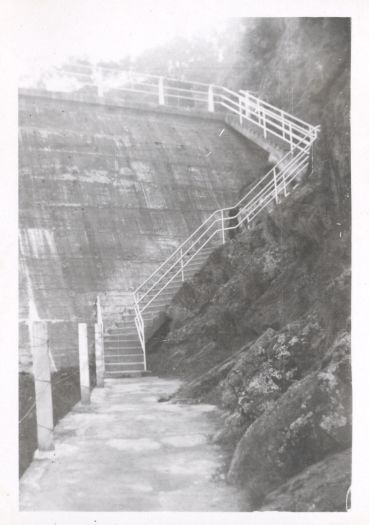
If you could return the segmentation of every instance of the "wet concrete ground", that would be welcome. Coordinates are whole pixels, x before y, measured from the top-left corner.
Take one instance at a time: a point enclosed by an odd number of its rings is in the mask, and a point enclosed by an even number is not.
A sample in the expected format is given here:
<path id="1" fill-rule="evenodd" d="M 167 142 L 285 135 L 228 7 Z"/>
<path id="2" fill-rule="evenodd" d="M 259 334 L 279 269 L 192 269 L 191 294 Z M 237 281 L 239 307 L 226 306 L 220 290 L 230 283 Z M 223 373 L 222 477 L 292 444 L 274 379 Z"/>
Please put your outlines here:
<path id="1" fill-rule="evenodd" d="M 219 414 L 213 405 L 182 405 L 158 402 L 159 398 L 175 391 L 179 385 L 179 381 L 147 377 L 134 379 L 108 380 L 104 389 L 94 389 L 91 404 L 87 407 L 77 404 L 71 412 L 59 422 L 55 429 L 55 450 L 50 457 L 34 460 L 20 481 L 20 510 L 34 511 L 238 511 L 238 492 L 219 478 L 224 460 L 220 448 L 210 442 Z"/>

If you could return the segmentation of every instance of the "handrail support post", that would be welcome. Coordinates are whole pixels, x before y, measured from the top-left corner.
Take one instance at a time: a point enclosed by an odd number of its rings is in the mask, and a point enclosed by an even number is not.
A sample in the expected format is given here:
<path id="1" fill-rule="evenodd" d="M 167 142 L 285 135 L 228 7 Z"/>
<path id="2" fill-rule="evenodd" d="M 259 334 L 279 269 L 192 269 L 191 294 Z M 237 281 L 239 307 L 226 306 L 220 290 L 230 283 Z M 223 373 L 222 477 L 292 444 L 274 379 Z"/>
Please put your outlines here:
<path id="1" fill-rule="evenodd" d="M 225 244 L 225 238 L 224 221 L 224 212 L 222 208 L 221 213 L 221 217 L 222 233 L 222 244 Z"/>
<path id="2" fill-rule="evenodd" d="M 158 97 L 159 105 L 165 105 L 164 92 L 164 77 L 159 77 L 158 88 Z"/>
<path id="3" fill-rule="evenodd" d="M 183 252 L 181 247 L 180 254 L 181 271 L 181 279 L 183 283 L 184 281 L 184 273 L 183 256 Z"/>
<path id="4" fill-rule="evenodd" d="M 210 112 L 214 112 L 214 94 L 213 85 L 210 84 L 208 90 L 208 111 Z"/>
<path id="5" fill-rule="evenodd" d="M 292 125 L 290 121 L 289 126 L 289 130 L 290 146 L 290 151 L 292 152 L 294 148 L 293 138 L 292 131 Z"/>
<path id="6" fill-rule="evenodd" d="M 274 188 L 275 190 L 275 198 L 276 204 L 279 204 L 278 192 L 277 177 L 276 170 L 274 166 L 273 171 Z"/>

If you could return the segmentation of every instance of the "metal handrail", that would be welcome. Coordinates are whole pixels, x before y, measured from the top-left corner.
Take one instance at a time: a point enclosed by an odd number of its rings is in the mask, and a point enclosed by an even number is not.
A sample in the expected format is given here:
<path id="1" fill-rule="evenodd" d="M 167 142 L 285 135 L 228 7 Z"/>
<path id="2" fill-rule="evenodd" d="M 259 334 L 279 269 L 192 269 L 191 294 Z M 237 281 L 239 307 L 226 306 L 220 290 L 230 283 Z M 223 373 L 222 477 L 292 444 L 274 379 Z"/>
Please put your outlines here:
<path id="1" fill-rule="evenodd" d="M 265 201 L 270 197 L 278 202 L 278 195 L 297 176 L 302 165 L 308 160 L 309 154 L 310 144 L 293 156 L 290 151 L 256 184 L 249 191 L 245 196 L 240 199 L 236 205 L 217 210 L 210 215 L 189 237 L 176 249 L 174 253 L 165 260 L 155 272 L 138 287 L 134 293 L 136 303 L 142 312 L 147 308 L 169 283 L 164 280 L 167 276 L 169 282 L 184 269 L 193 257 L 189 259 L 185 259 L 186 256 L 196 245 L 212 228 L 216 224 L 222 222 L 222 227 L 216 229 L 202 247 L 206 245 L 216 233 L 236 228 L 238 226 L 225 226 L 224 222 L 237 218 L 239 223 L 244 222 L 251 213 L 254 213 L 253 220 L 259 212 L 258 208 L 263 208 L 266 206 Z M 262 182 L 265 183 L 238 212 L 235 216 L 229 217 L 224 216 L 226 212 L 239 207 L 256 189 L 260 187 Z M 136 292 L 141 289 L 143 285 L 152 280 L 156 275 L 156 278 L 151 285 L 142 295 L 138 296 Z M 206 229 L 194 239 L 192 243 L 184 250 L 183 249 L 195 235 L 207 224 Z M 158 291 L 151 298 L 149 294 L 164 281 L 165 284 L 160 287 Z M 165 265 L 170 265 L 166 269 L 164 273 L 157 275 Z M 288 156 L 291 159 L 282 167 Z M 178 268 L 174 275 L 170 273 L 177 267 Z M 277 173 L 277 167 L 281 166 L 281 170 Z M 257 206 L 253 205 L 259 201 L 261 203 Z M 210 225 L 207 223 L 214 218 Z M 215 217 L 220 214 L 221 218 Z M 238 220 L 244 215 L 241 221 Z M 148 296 L 148 300 L 144 301 Z"/>
<path id="2" fill-rule="evenodd" d="M 56 70 L 58 74 L 64 74 L 76 77 L 91 77 L 96 82 L 83 82 L 83 85 L 97 88 L 98 96 L 104 96 L 107 91 L 120 92 L 138 95 L 142 101 L 142 95 L 154 96 L 160 106 L 170 106 L 180 101 L 204 104 L 208 112 L 221 111 L 221 115 L 237 115 L 242 128 L 246 120 L 262 130 L 266 140 L 269 135 L 274 135 L 288 145 L 289 151 L 233 206 L 216 210 L 184 241 L 176 249 L 165 261 L 140 284 L 132 294 L 135 314 L 135 323 L 142 348 L 146 367 L 144 319 L 142 313 L 152 303 L 177 275 L 181 273 L 183 281 L 183 268 L 221 231 L 221 242 L 225 243 L 225 231 L 233 229 L 244 222 L 250 223 L 272 201 L 280 202 L 278 196 L 282 191 L 287 196 L 287 187 L 308 165 L 310 149 L 317 137 L 320 127 L 311 125 L 244 90 L 237 92 L 223 86 L 188 80 L 182 81 L 178 79 L 102 66 L 78 65 L 79 71 Z M 225 214 L 235 208 L 240 208 L 235 216 L 226 217 Z M 106 71 L 122 78 L 107 78 L 103 76 Z M 236 225 L 224 225 L 232 219 L 236 219 Z M 196 247 L 201 240 L 200 248 Z M 80 72 L 87 69 L 88 73 Z M 190 255 L 192 249 L 196 252 Z M 175 86 L 169 84 L 175 82 Z"/>

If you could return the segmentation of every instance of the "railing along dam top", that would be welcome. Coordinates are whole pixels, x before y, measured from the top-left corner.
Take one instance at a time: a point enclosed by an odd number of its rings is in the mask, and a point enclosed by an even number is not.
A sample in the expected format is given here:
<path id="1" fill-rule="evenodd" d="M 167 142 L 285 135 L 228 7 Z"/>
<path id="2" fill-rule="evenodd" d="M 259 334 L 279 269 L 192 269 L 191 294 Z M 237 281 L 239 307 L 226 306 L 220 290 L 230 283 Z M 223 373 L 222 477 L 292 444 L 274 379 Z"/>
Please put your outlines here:
<path id="1" fill-rule="evenodd" d="M 110 67 L 79 65 L 52 70 L 42 77 L 38 86 L 47 91 L 93 95 L 109 100 L 173 107 L 191 110 L 202 110 L 237 119 L 240 126 L 258 129 L 266 141 L 270 137 L 276 137 L 289 149 L 273 168 L 252 187 L 234 206 L 216 210 L 132 293 L 132 306 L 138 335 L 144 355 L 146 369 L 145 342 L 145 323 L 143 314 L 178 275 L 184 281 L 184 269 L 204 247 L 210 244 L 214 246 L 225 242 L 225 232 L 238 227 L 243 223 L 248 225 L 273 201 L 279 204 L 281 196 L 287 196 L 293 189 L 292 182 L 306 171 L 309 164 L 311 146 L 317 138 L 320 127 L 312 125 L 260 99 L 250 92 L 244 90 L 237 92 L 222 86 L 122 70 Z M 22 79 L 19 87 L 26 88 L 33 87 L 33 81 Z"/>

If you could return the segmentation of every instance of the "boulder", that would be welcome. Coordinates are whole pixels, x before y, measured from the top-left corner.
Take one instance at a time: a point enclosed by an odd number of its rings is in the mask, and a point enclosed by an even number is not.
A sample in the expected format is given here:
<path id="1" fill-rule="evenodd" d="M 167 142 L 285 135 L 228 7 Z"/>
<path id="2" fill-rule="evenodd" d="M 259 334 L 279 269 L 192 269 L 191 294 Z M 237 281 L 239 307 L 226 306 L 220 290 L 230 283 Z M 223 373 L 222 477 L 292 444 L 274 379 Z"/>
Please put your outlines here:
<path id="1" fill-rule="evenodd" d="M 268 494 L 264 500 L 262 506 L 257 510 L 264 511 L 310 512 L 341 512 L 347 510 L 346 506 L 348 499 L 348 490 L 351 484 L 351 448 L 347 450 L 330 455 L 321 461 L 307 468 L 274 491 Z"/>
<path id="2" fill-rule="evenodd" d="M 245 490 L 246 497 L 254 505 L 258 506 L 266 494 L 275 489 L 289 478 L 297 474 L 310 465 L 322 459 L 328 454 L 347 448 L 351 443 L 351 375 L 349 358 L 347 354 L 338 361 L 333 359 L 327 367 L 312 373 L 294 384 L 249 427 L 239 442 L 234 453 L 228 473 L 228 480 L 232 483 L 241 484 Z"/>

